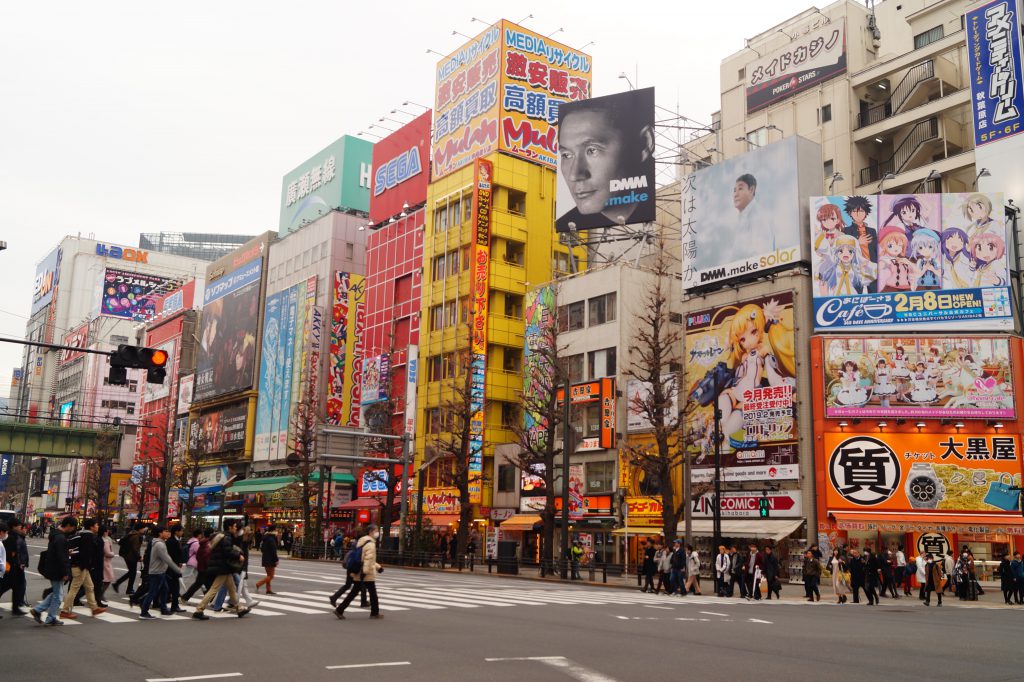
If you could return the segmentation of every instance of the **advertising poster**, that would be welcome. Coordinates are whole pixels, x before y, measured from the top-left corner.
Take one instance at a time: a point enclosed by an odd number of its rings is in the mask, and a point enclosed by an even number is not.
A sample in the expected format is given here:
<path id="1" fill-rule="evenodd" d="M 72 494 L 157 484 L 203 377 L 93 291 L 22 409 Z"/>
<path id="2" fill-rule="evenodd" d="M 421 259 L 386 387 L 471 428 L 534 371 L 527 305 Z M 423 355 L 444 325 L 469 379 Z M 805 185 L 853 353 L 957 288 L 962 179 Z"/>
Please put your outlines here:
<path id="1" fill-rule="evenodd" d="M 253 461 L 265 461 L 271 459 L 272 426 L 281 407 L 283 371 L 280 344 L 282 329 L 282 299 L 288 295 L 286 291 L 268 295 L 265 306 L 259 387 L 259 395 L 254 432 Z"/>
<path id="2" fill-rule="evenodd" d="M 176 352 L 176 339 L 171 339 L 156 346 L 157 349 L 162 350 L 167 354 L 168 359 L 165 368 L 167 376 L 162 384 L 157 384 L 145 382 L 143 392 L 144 398 L 144 402 L 150 402 L 170 396 L 171 392 L 171 387 L 174 382 L 174 378 L 177 370 L 175 366 L 177 358 Z"/>
<path id="3" fill-rule="evenodd" d="M 65 335 L 62 343 L 66 346 L 70 346 L 76 348 L 87 348 L 89 343 L 89 337 L 90 323 L 86 322 Z M 61 350 L 61 364 L 67 364 L 85 355 L 83 352 L 68 350 Z"/>
<path id="4" fill-rule="evenodd" d="M 189 451 L 192 456 L 205 456 L 235 450 L 241 450 L 245 448 L 247 409 L 246 403 L 241 403 L 211 410 L 203 413 L 190 422 L 189 443 Z"/>
<path id="5" fill-rule="evenodd" d="M 721 452 L 723 456 L 723 477 L 736 481 L 798 478 L 798 439 L 795 410 L 796 374 L 793 292 L 783 291 L 769 297 L 751 299 L 737 304 L 690 313 L 686 318 L 685 352 L 686 388 L 688 398 L 697 404 L 685 426 L 685 440 L 694 481 L 703 480 L 714 467 L 715 404 L 720 412 Z"/>
<path id="6" fill-rule="evenodd" d="M 805 218 L 799 208 L 821 182 L 821 151 L 817 144 L 799 137 L 790 137 L 783 140 L 701 169 L 683 178 L 681 185 L 682 261 L 684 290 L 705 286 L 754 275 L 789 265 L 802 260 L 802 228 Z M 781 168 L 790 169 L 784 173 L 777 172 Z"/>
<path id="7" fill-rule="evenodd" d="M 181 377 L 179 381 L 178 414 L 187 413 L 192 402 L 194 386 L 194 374 L 190 374 Z"/>
<path id="8" fill-rule="evenodd" d="M 62 247 L 57 247 L 46 256 L 37 266 L 35 275 L 31 311 L 31 315 L 35 315 L 40 310 L 52 301 L 54 292 L 59 282 L 60 266 L 62 258 Z"/>
<path id="9" fill-rule="evenodd" d="M 555 322 L 555 290 L 549 286 L 529 291 L 525 294 L 525 323 L 523 365 L 524 395 L 529 396 L 528 401 L 539 401 L 555 379 L 554 369 L 545 359 L 551 356 L 545 354 L 551 341 L 551 327 Z M 532 442 L 542 442 L 547 424 L 542 415 L 529 410 L 524 410 L 524 424 Z"/>
<path id="10" fill-rule="evenodd" d="M 569 516 L 571 520 L 578 520 L 582 518 L 586 511 L 584 503 L 584 466 L 581 464 L 570 464 L 569 469 Z"/>
<path id="11" fill-rule="evenodd" d="M 405 432 L 411 436 L 415 436 L 416 411 L 417 403 L 418 359 L 418 345 L 409 345 L 407 351 L 406 385 L 405 392 L 405 400 L 406 404 L 405 419 Z"/>
<path id="12" fill-rule="evenodd" d="M 401 212 L 404 205 L 415 206 L 425 203 L 430 177 L 430 151 L 432 111 L 428 110 L 412 121 L 374 144 L 372 153 L 373 171 L 369 216 L 371 222 L 380 223 Z"/>
<path id="13" fill-rule="evenodd" d="M 328 362 L 326 420 L 328 424 L 338 426 L 359 426 L 361 415 L 361 398 L 362 352 L 360 334 L 361 328 L 365 321 L 365 305 L 363 301 L 363 276 L 340 271 L 335 273 L 331 313 L 330 350 Z M 354 374 L 358 379 L 358 385 L 353 379 Z"/>
<path id="14" fill-rule="evenodd" d="M 628 408 L 627 419 L 627 432 L 632 433 L 652 430 L 652 425 L 648 419 L 643 407 L 649 400 L 652 389 L 652 383 L 631 378 L 627 383 L 626 395 Z M 662 383 L 672 394 L 672 406 L 669 414 L 678 414 L 678 382 L 671 374 L 662 375 Z"/>
<path id="15" fill-rule="evenodd" d="M 1020 18 L 1017 14 L 1019 3 L 1008 0 L 995 0 L 966 13 L 965 22 L 969 71 L 973 76 L 970 80 L 974 117 L 975 146 L 979 147 L 1024 132 L 1021 121 L 1024 114 L 1024 80 L 1022 80 Z"/>
<path id="16" fill-rule="evenodd" d="M 911 337 L 905 338 L 873 338 L 861 337 L 827 337 L 824 341 L 825 416 L 831 418 L 891 417 L 918 418 L 1015 419 L 1014 390 L 1008 338 Z"/>
<path id="17" fill-rule="evenodd" d="M 177 282 L 169 282 L 166 277 L 106 268 L 101 287 L 100 315 L 136 321 L 145 321 L 156 315 L 157 303 L 162 291 L 179 286 Z"/>
<path id="18" fill-rule="evenodd" d="M 428 515 L 434 514 L 441 515 L 458 514 L 460 510 L 459 492 L 457 488 L 442 487 L 440 488 L 425 488 L 422 504 L 423 514 Z"/>
<path id="19" fill-rule="evenodd" d="M 1020 439 L 1016 434 L 998 435 L 967 432 L 958 434 L 897 434 L 873 433 L 869 435 L 845 433 L 825 433 L 820 465 L 824 467 L 826 484 L 826 503 L 829 510 L 860 510 L 906 512 L 982 512 L 990 514 L 1020 514 L 1019 494 L 1013 489 L 1021 485 Z"/>
<path id="20" fill-rule="evenodd" d="M 472 269 L 472 322 L 470 352 L 470 369 L 472 377 L 470 396 L 472 419 L 471 417 L 469 451 L 470 499 L 473 504 L 482 504 L 482 487 L 485 407 L 487 344 L 487 322 L 489 302 L 489 271 L 493 164 L 489 160 L 477 159 L 475 171 L 474 204 L 474 239 Z"/>
<path id="21" fill-rule="evenodd" d="M 897 330 L 902 328 L 991 330 L 1012 328 L 1006 229 L 1002 216 L 1003 195 L 997 193 L 812 197 L 810 207 L 815 326 L 819 330 Z"/>
<path id="22" fill-rule="evenodd" d="M 556 231 L 565 232 L 648 222 L 655 220 L 655 88 L 645 88 L 566 104 L 559 109 L 558 148 L 558 179 L 556 201 Z"/>
<path id="23" fill-rule="evenodd" d="M 501 68 L 501 24 L 487 28 L 470 42 L 438 63 L 435 78 L 434 132 L 432 140 L 432 178 L 439 179 L 496 150 L 498 145 L 500 72 Z"/>
<path id="24" fill-rule="evenodd" d="M 722 493 L 721 515 L 725 518 L 760 518 L 760 500 L 763 496 L 763 491 L 731 491 Z M 800 490 L 768 491 L 770 515 L 774 518 L 799 518 L 803 517 L 802 504 L 802 494 Z M 714 492 L 699 495 L 693 502 L 691 508 L 694 517 L 709 518 L 714 517 Z"/>
<path id="25" fill-rule="evenodd" d="M 0 492 L 6 491 L 8 483 L 14 464 L 14 455 L 8 454 L 0 454 Z"/>
<path id="26" fill-rule="evenodd" d="M 545 468 L 544 463 L 535 463 L 526 468 L 521 469 L 520 502 L 520 512 L 537 512 L 543 509 L 546 503 Z"/>
<path id="27" fill-rule="evenodd" d="M 74 407 L 75 402 L 73 400 L 62 403 L 59 408 L 59 413 L 60 425 L 64 427 L 72 427 Z"/>
<path id="28" fill-rule="evenodd" d="M 194 394 L 194 399 L 200 401 L 233 392 L 248 389 L 253 386 L 262 266 L 262 258 L 256 258 L 206 286 Z"/>
<path id="29" fill-rule="evenodd" d="M 362 390 L 362 404 L 365 405 L 388 401 L 388 387 L 390 379 L 390 364 L 389 355 L 382 354 L 367 358 L 363 365 Z"/>
<path id="30" fill-rule="evenodd" d="M 748 113 L 752 113 L 809 89 L 819 87 L 823 82 L 847 72 L 846 51 L 845 19 L 839 18 L 795 38 L 781 50 L 767 54 L 746 66 L 746 105 Z"/>
<path id="31" fill-rule="evenodd" d="M 556 166 L 561 145 L 557 137 L 562 105 L 590 98 L 591 74 L 591 60 L 589 56 L 523 27 L 502 20 L 502 42 L 500 106 L 500 149 L 508 153 L 551 168 Z"/>

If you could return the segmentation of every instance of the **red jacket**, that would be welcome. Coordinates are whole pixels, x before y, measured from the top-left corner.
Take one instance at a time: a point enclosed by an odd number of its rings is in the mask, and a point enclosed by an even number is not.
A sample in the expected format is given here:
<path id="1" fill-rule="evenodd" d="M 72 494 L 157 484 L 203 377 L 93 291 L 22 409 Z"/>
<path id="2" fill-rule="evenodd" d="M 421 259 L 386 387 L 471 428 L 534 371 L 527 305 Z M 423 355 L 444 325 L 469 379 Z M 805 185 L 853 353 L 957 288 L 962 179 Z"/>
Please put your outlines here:
<path id="1" fill-rule="evenodd" d="M 754 554 L 754 559 L 753 570 L 751 570 L 750 563 L 750 557 L 748 556 L 746 565 L 744 570 L 745 570 L 747 574 L 753 576 L 758 568 L 762 570 L 764 562 L 764 554 L 759 551 Z"/>

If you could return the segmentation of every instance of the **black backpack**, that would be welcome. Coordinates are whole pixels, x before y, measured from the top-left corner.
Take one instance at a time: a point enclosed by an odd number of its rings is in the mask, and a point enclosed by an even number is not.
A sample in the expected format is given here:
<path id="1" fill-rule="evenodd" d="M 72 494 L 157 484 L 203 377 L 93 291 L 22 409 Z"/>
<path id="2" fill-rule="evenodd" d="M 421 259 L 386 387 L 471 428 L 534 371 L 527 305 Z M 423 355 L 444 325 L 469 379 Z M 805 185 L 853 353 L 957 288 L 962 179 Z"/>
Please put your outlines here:
<path id="1" fill-rule="evenodd" d="M 37 572 L 44 578 L 50 580 L 54 579 L 47 574 L 46 567 L 47 564 L 48 548 L 40 552 L 37 563 Z"/>

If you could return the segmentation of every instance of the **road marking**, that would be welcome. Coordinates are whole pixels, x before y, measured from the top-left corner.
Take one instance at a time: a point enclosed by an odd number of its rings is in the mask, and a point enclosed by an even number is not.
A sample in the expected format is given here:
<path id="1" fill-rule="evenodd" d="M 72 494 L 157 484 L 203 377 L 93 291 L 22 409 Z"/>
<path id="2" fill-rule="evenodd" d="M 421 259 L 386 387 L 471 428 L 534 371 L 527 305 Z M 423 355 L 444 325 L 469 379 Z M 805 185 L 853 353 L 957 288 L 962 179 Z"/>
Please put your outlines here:
<path id="1" fill-rule="evenodd" d="M 710 622 L 710 619 L 706 618 L 696 618 L 682 617 L 678 617 L 675 619 L 679 621 L 694 622 Z"/>
<path id="2" fill-rule="evenodd" d="M 383 662 L 379 663 L 357 664 L 340 665 L 330 666 L 325 666 L 327 670 L 349 669 L 364 668 L 381 667 L 396 666 L 411 665 L 411 662 L 407 661 L 398 661 L 396 662 Z"/>
<path id="3" fill-rule="evenodd" d="M 630 620 L 630 618 L 626 616 L 616 616 L 617 619 L 624 620 Z"/>
<path id="4" fill-rule="evenodd" d="M 240 677 L 244 675 L 240 672 L 232 672 L 234 673 L 215 674 L 192 676 L 172 678 L 147 678 L 146 682 L 186 682 L 196 680 L 201 680 L 222 678 L 235 677 Z"/>
<path id="5" fill-rule="evenodd" d="M 484 658 L 485 662 L 525 661 L 538 662 L 563 671 L 568 675 L 582 682 L 618 682 L 615 679 L 576 663 L 563 656 L 543 656 L 539 657 L 517 657 L 495 658 Z"/>
<path id="6" fill-rule="evenodd" d="M 728 617 L 728 614 L 727 614 L 716 612 L 700 611 L 699 613 L 706 615 L 709 615 L 723 617 Z"/>
<path id="7" fill-rule="evenodd" d="M 749 618 L 748 622 L 764 624 L 773 624 L 773 622 L 759 619 Z"/>
<path id="8" fill-rule="evenodd" d="M 667 607 L 654 605 L 644 605 L 644 607 L 653 609 L 668 610 L 675 610 L 671 607 Z"/>

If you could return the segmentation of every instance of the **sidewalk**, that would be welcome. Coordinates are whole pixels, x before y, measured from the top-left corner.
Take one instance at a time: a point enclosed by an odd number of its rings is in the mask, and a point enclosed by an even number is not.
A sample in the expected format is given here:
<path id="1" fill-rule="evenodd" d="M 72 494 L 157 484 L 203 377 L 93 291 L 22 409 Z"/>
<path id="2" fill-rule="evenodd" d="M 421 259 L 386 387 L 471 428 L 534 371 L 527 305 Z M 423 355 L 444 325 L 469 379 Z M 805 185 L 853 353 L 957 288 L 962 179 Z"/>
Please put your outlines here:
<path id="1" fill-rule="evenodd" d="M 541 577 L 539 567 L 520 566 L 517 575 L 499 574 L 494 566 L 489 573 L 487 564 L 476 564 L 474 570 L 451 568 L 400 566 L 403 570 L 486 576 L 498 579 L 524 580 L 545 583 L 551 585 L 582 585 L 639 591 L 642 580 L 634 573 L 617 577 L 608 576 L 607 581 L 603 583 L 601 570 L 594 571 L 594 579 L 590 580 L 590 572 L 585 566 L 580 569 L 581 580 L 567 581 L 555 576 Z M 943 595 L 943 607 L 1020 609 L 1024 613 L 1024 606 L 1005 605 L 999 587 L 987 587 L 984 594 L 975 601 L 961 601 L 954 595 L 947 593 Z M 784 603 L 807 603 L 802 583 L 783 583 L 780 600 L 772 599 Z M 883 597 L 879 603 L 883 605 L 899 605 L 926 608 L 918 598 L 916 588 L 912 596 L 904 596 L 899 588 L 900 598 Z M 837 602 L 830 580 L 820 587 L 821 603 Z M 702 578 L 703 598 L 715 599 L 713 581 Z M 854 606 L 866 605 L 865 597 L 861 593 L 861 603 Z M 339 563 L 334 561 L 297 559 L 303 561 L 326 561 L 330 563 Z M 666 594 L 666 600 L 674 598 Z M 933 594 L 932 601 L 934 607 L 935 599 Z M 739 597 L 737 592 L 733 598 Z"/>

